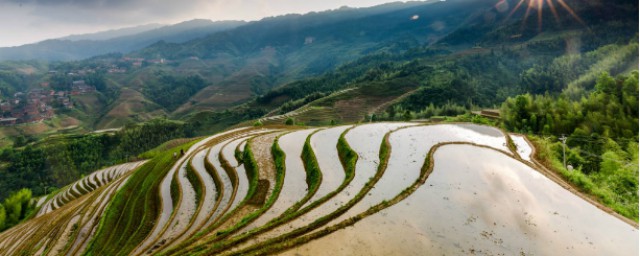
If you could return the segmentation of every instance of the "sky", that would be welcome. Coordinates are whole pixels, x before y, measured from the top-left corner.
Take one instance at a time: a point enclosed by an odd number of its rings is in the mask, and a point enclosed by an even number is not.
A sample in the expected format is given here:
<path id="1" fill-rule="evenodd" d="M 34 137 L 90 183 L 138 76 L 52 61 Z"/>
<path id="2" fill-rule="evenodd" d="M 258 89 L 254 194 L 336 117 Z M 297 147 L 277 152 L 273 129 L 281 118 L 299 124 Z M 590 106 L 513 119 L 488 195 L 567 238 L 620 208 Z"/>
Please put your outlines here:
<path id="1" fill-rule="evenodd" d="M 0 47 L 16 46 L 74 34 L 81 34 L 154 23 L 167 24 L 173 24 L 194 19 L 227 20 L 258 20 L 264 17 L 293 13 L 306 13 L 312 11 L 320 11 L 338 8 L 342 6 L 359 7 L 371 6 L 394 1 L 392 0 L 0 0 Z"/>

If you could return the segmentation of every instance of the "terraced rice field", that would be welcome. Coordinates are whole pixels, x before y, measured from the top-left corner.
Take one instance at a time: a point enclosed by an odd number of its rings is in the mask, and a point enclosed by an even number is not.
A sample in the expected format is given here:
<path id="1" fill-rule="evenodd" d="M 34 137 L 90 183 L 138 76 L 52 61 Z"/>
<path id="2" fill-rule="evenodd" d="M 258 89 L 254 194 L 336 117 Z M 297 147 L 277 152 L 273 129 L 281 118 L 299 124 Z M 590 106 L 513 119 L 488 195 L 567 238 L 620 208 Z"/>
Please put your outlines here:
<path id="1" fill-rule="evenodd" d="M 503 133 L 500 129 L 472 124 L 375 123 L 362 125 L 304 129 L 293 127 L 240 128 L 211 136 L 193 144 L 182 156 L 173 158 L 168 152 L 166 168 L 144 168 L 159 161 L 156 157 L 140 168 L 143 162 L 122 165 L 95 172 L 44 201 L 37 217 L 0 234 L 0 255 L 253 255 L 273 254 L 296 255 L 455 255 L 477 254 L 488 255 L 638 255 L 638 224 L 608 214 L 541 174 L 532 155 L 534 150 L 522 135 Z M 144 208 L 134 208 L 137 199 L 119 195 L 139 195 L 147 201 Z M 126 211 L 152 216 L 141 222 Z M 512 143 L 517 146 L 513 152 L 508 146 Z"/>
<path id="2" fill-rule="evenodd" d="M 133 171 L 145 163 L 144 161 L 120 165 L 97 171 L 62 190 L 57 194 L 43 203 L 41 209 L 35 218 L 0 234 L 0 254 L 5 255 L 31 254 L 44 255 L 78 254 L 84 251 L 88 242 L 95 233 L 98 222 L 111 198 L 121 185 L 125 183 Z"/>

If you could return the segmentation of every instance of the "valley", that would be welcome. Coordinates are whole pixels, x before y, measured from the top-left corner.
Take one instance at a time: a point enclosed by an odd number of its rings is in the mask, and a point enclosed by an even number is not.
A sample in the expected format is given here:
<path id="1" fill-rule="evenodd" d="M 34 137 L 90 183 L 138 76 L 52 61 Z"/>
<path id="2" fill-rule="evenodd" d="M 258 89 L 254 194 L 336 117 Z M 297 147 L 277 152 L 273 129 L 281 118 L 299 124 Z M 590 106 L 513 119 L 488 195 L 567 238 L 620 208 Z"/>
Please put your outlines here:
<path id="1" fill-rule="evenodd" d="M 638 3 L 621 0 L 433 0 L 385 3 L 367 7 L 343 7 L 318 11 L 283 14 L 276 3 L 233 9 L 238 4 L 149 4 L 175 17 L 151 13 L 134 17 L 159 19 L 117 29 L 114 22 L 107 31 L 67 36 L 14 47 L 0 48 L 0 255 L 639 255 L 638 94 Z M 103 15 L 115 10 L 124 17 L 137 11 L 138 0 L 111 6 L 105 2 Z M 250 11 L 269 13 L 275 14 L 240 21 Z M 32 0 L 24 8 L 55 8 Z M 91 13 L 92 5 L 68 4 Z M 229 8 L 220 18 L 209 16 Z"/>
<path id="2" fill-rule="evenodd" d="M 512 137 L 495 128 L 474 124 L 375 123 L 352 126 L 308 129 L 282 126 L 234 129 L 204 138 L 189 146 L 179 146 L 148 162 L 133 163 L 94 173 L 55 196 L 45 199 L 38 216 L 1 234 L 0 254 L 85 254 L 104 254 L 160 255 L 209 254 L 236 255 L 281 253 L 285 255 L 334 253 L 340 255 L 363 255 L 414 254 L 423 251 L 446 253 L 550 254 L 554 252 L 588 254 L 637 254 L 638 228 L 612 216 L 573 194 L 540 173 L 537 161 L 526 138 L 518 137 L 518 147 L 510 147 Z M 152 179 L 142 171 L 153 166 L 167 170 L 163 177 L 154 176 L 156 186 L 143 186 Z M 145 209 L 156 209 L 157 219 L 151 225 L 134 220 L 148 214 Z M 116 230 L 137 230 L 128 240 L 112 236 Z M 131 204 L 147 194 L 157 198 L 143 201 L 146 207 L 138 208 Z M 127 214 L 128 211 L 142 211 L 140 216 Z M 108 203 L 109 200 L 125 200 L 120 204 Z M 15 231 L 25 234 L 16 241 Z M 185 153 L 173 157 L 178 150 Z"/>

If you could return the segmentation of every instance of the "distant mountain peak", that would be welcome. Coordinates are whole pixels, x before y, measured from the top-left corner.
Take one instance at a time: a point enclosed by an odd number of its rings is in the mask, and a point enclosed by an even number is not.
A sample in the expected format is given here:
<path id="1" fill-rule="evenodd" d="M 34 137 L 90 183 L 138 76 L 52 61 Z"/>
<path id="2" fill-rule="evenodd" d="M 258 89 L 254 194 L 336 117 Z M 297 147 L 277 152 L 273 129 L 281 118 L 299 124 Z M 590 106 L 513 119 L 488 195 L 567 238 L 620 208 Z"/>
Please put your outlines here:
<path id="1" fill-rule="evenodd" d="M 64 40 L 74 41 L 87 40 L 91 40 L 96 41 L 113 39 L 114 38 L 133 35 L 148 31 L 162 27 L 167 25 L 166 24 L 152 23 L 150 24 L 140 25 L 136 26 L 113 29 L 93 33 L 81 34 L 74 34 L 64 37 L 57 39 Z"/>

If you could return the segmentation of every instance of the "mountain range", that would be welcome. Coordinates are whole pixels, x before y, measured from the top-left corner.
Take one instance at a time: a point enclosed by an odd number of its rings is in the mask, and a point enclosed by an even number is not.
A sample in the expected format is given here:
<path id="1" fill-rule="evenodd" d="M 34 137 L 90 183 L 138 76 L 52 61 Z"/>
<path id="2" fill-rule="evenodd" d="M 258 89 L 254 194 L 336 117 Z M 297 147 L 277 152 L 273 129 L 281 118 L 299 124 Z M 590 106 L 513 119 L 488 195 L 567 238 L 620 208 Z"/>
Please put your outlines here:
<path id="1" fill-rule="evenodd" d="M 366 8 L 343 7 L 329 11 L 282 15 L 251 22 L 194 20 L 174 25 L 148 25 L 50 40 L 36 44 L 0 50 L 7 60 L 0 62 L 0 246 L 0 254 L 137 255 L 214 255 L 328 254 L 443 254 L 637 254 L 638 228 L 638 3 L 625 0 L 443 0 L 392 3 Z"/>
<path id="2" fill-rule="evenodd" d="M 540 14 L 543 18 L 539 24 L 536 15 L 528 15 L 525 7 L 512 11 L 499 9 L 494 1 L 478 0 L 451 0 L 433 2 L 396 2 L 368 8 L 342 8 L 321 12 L 277 16 L 251 22 L 230 21 L 220 22 L 196 20 L 105 40 L 65 40 L 52 40 L 11 49 L 0 49 L 0 56 L 9 52 L 24 52 L 21 57 L 43 53 L 74 58 L 94 56 L 80 61 L 46 64 L 31 62 L 8 65 L 8 70 L 33 70 L 7 84 L 6 94 L 38 86 L 42 82 L 49 82 L 53 86 L 73 78 L 59 75 L 91 69 L 101 70 L 103 85 L 97 96 L 84 96 L 75 98 L 77 108 L 66 115 L 80 121 L 85 129 L 117 128 L 132 122 L 139 122 L 162 116 L 182 120 L 201 117 L 201 113 L 212 113 L 219 119 L 222 111 L 230 111 L 242 120 L 292 110 L 318 98 L 306 98 L 311 92 L 326 96 L 343 89 L 356 88 L 341 96 L 361 100 L 347 104 L 358 105 L 357 110 L 350 113 L 329 113 L 329 119 L 357 121 L 367 114 L 383 111 L 390 106 L 418 100 L 424 102 L 411 107 L 414 112 L 431 104 L 441 105 L 449 103 L 468 106 L 492 106 L 515 94 L 559 85 L 549 85 L 541 78 L 529 79 L 526 74 L 550 72 L 542 63 L 561 62 L 565 54 L 585 55 L 583 67 L 564 75 L 563 82 L 589 86 L 597 72 L 607 71 L 617 75 L 637 63 L 637 58 L 620 49 L 618 54 L 586 54 L 612 44 L 631 50 L 635 45 L 629 45 L 638 29 L 637 21 L 626 18 L 638 16 L 637 5 L 623 1 L 565 1 L 580 19 L 558 7 L 559 18 L 555 19 L 552 11 L 546 7 Z M 324 99 L 326 106 L 334 106 L 335 99 Z M 115 67 L 124 72 L 106 73 Z M 98 55 L 96 51 L 121 53 Z M 110 32 L 93 37 L 109 37 Z M 416 72 L 407 74 L 412 66 Z M 52 76 L 49 71 L 59 72 Z"/>
<path id="3" fill-rule="evenodd" d="M 205 36 L 216 32 L 234 28 L 245 23 L 241 21 L 225 21 L 215 22 L 208 20 L 192 20 L 176 24 L 163 26 L 158 24 L 152 24 L 123 29 L 83 35 L 74 35 L 57 39 L 51 39 L 36 43 L 14 47 L 0 47 L 0 60 L 32 60 L 65 61 L 79 60 L 110 53 L 128 53 L 141 49 L 159 41 L 180 43 Z"/>

